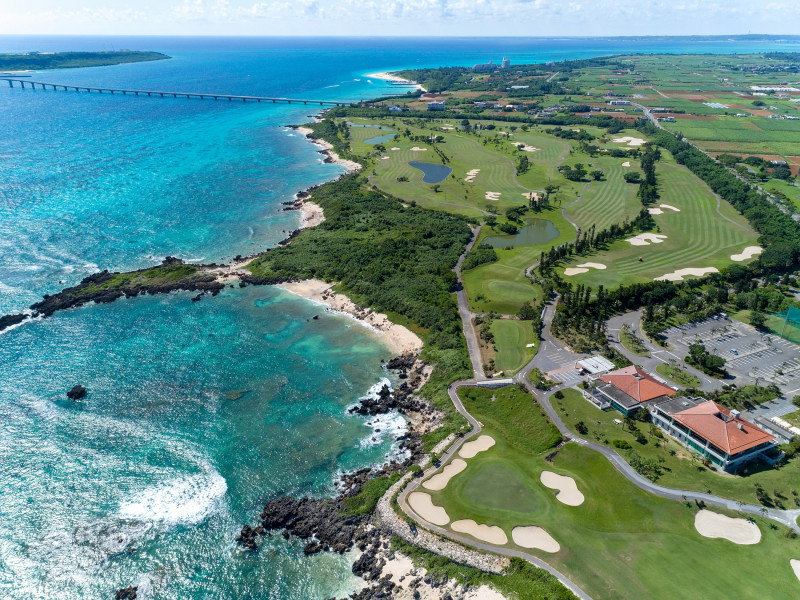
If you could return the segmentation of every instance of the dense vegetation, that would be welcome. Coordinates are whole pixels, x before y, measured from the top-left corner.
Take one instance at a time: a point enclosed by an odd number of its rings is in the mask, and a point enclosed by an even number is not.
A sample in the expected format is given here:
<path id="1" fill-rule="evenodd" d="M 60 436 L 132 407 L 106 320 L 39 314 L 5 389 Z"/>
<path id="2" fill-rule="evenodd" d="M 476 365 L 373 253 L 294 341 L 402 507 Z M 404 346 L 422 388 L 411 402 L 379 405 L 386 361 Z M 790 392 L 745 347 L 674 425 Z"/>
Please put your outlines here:
<path id="1" fill-rule="evenodd" d="M 122 51 L 88 52 L 74 52 L 44 53 L 34 52 L 22 54 L 0 54 L 0 70 L 38 70 L 102 66 L 106 66 L 127 63 L 151 61 L 169 59 L 167 55 L 158 52 L 126 50 Z"/>

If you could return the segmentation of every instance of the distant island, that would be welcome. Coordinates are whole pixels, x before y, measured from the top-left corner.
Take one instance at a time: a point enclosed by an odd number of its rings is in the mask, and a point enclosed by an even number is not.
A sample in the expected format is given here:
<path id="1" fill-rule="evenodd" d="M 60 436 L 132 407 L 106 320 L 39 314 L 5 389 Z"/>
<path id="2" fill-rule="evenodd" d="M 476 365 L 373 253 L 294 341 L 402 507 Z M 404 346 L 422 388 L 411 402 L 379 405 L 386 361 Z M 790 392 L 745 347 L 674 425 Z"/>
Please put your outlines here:
<path id="1" fill-rule="evenodd" d="M 162 53 L 149 51 L 120 50 L 120 51 L 86 52 L 68 52 L 46 53 L 39 52 L 19 53 L 6 53 L 0 54 L 0 70 L 6 71 L 36 70 L 106 66 L 128 63 L 162 60 L 172 58 Z"/>

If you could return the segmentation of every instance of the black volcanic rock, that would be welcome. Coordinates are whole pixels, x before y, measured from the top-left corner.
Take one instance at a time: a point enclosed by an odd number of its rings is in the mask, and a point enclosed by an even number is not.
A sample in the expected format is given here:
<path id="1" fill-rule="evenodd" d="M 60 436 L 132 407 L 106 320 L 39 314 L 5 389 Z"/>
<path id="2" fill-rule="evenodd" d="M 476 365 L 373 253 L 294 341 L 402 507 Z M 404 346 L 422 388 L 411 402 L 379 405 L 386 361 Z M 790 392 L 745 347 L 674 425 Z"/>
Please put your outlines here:
<path id="1" fill-rule="evenodd" d="M 75 385 L 71 390 L 66 393 L 67 397 L 72 400 L 79 400 L 86 396 L 87 389 L 83 386 L 79 385 Z"/>
<path id="2" fill-rule="evenodd" d="M 23 321 L 29 317 L 25 314 L 15 314 L 13 315 L 7 315 L 0 317 L 0 331 L 17 324 Z"/>
<path id="3" fill-rule="evenodd" d="M 129 586 L 129 587 L 117 590 L 114 597 L 115 600 L 136 600 L 137 596 L 137 586 Z"/>

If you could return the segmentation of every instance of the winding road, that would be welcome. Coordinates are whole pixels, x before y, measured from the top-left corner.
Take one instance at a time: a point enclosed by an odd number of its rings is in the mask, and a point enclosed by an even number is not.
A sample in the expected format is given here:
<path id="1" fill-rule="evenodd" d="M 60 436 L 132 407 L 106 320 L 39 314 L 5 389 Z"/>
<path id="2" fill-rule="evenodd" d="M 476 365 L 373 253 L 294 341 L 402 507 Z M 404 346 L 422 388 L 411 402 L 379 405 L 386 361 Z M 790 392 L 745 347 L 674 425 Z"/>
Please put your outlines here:
<path id="1" fill-rule="evenodd" d="M 474 385 L 483 378 L 480 353 L 472 326 L 472 317 L 462 285 L 458 293 L 459 310 L 475 375 L 474 379 L 457 381 L 448 386 L 448 394 L 456 410 L 468 421 L 472 428 L 470 432 L 456 440 L 442 456 L 419 477 L 413 479 L 398 495 L 397 500 L 401 509 L 420 526 L 454 541 L 485 551 L 511 557 L 519 557 L 550 573 L 582 600 L 592 600 L 590 596 L 566 575 L 536 556 L 506 547 L 482 542 L 430 523 L 417 514 L 408 504 L 407 497 L 424 481 L 450 460 L 465 442 L 481 432 L 483 426 L 465 408 L 457 393 L 459 388 Z M 632 483 L 641 489 L 657 496 L 681 502 L 701 501 L 708 505 L 742 513 L 766 517 L 799 533 L 800 529 L 796 521 L 800 516 L 800 509 L 782 510 L 745 503 L 701 492 L 669 488 L 654 483 L 639 474 L 614 449 L 574 434 L 563 422 L 549 400 L 553 393 L 568 386 L 559 385 L 545 393 L 534 388 L 528 379 L 528 375 L 538 362 L 536 356 L 513 377 L 514 383 L 524 385 L 542 407 L 565 439 L 600 453 L 624 476 Z M 568 351 L 566 347 L 551 335 L 550 328 L 558 299 L 555 293 L 545 307 L 542 318 L 543 324 L 540 349 L 551 346 L 557 349 Z M 479 231 L 477 227 L 472 240 L 456 265 L 456 273 L 461 283 L 460 268 L 464 258 L 478 237 Z"/>

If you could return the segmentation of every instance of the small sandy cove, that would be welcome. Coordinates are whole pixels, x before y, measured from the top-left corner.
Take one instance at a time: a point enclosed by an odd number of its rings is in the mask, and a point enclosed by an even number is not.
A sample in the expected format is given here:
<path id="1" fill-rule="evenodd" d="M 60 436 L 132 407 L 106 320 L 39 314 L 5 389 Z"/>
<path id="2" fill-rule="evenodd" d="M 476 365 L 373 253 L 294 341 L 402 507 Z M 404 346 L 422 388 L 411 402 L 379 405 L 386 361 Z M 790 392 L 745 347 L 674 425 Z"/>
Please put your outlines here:
<path id="1" fill-rule="evenodd" d="M 302 229 L 310 227 L 315 227 L 325 221 L 323 209 L 318 205 L 307 200 L 300 206 L 301 218 L 299 228 Z"/>
<path id="2" fill-rule="evenodd" d="M 465 461 L 459 458 L 455 458 L 451 463 L 444 467 L 441 473 L 435 475 L 423 483 L 422 486 L 427 489 L 433 491 L 439 491 L 445 489 L 451 478 L 465 470 L 467 465 Z"/>
<path id="3" fill-rule="evenodd" d="M 566 276 L 572 276 L 588 272 L 591 268 L 595 269 L 604 270 L 608 267 L 606 265 L 601 263 L 588 262 L 572 267 L 566 268 L 564 274 Z"/>
<path id="4" fill-rule="evenodd" d="M 413 510 L 421 517 L 425 520 L 435 525 L 446 525 L 450 522 L 450 518 L 444 508 L 434 505 L 431 496 L 424 492 L 415 491 L 408 495 L 408 503 Z"/>
<path id="5" fill-rule="evenodd" d="M 448 594 L 453 598 L 457 598 L 461 600 L 506 600 L 504 596 L 486 585 L 466 590 L 452 580 L 441 586 L 435 581 L 426 582 L 427 569 L 420 567 L 416 567 L 409 557 L 400 553 L 395 553 L 392 557 L 387 557 L 386 562 L 381 571 L 380 577 L 389 576 L 396 587 L 391 592 L 393 600 L 439 600 Z"/>
<path id="6" fill-rule="evenodd" d="M 351 301 L 347 296 L 333 292 L 331 284 L 320 280 L 311 279 L 277 285 L 292 293 L 328 306 L 330 310 L 341 312 L 353 317 L 369 326 L 383 336 L 384 340 L 397 354 L 412 353 L 416 354 L 422 350 L 423 342 L 418 336 L 405 327 L 391 322 L 385 314 L 374 312 L 370 309 L 362 308 Z"/>
<path id="7" fill-rule="evenodd" d="M 461 533 L 465 533 L 475 538 L 488 543 L 496 545 L 506 545 L 508 541 L 507 535 L 499 526 L 491 526 L 477 523 L 473 520 L 469 519 L 454 521 L 450 526 L 453 531 Z"/>
<path id="8" fill-rule="evenodd" d="M 342 159 L 337 153 L 333 152 L 333 146 L 325 140 L 308 138 L 308 136 L 313 133 L 313 130 L 303 127 L 297 127 L 296 130 L 304 135 L 313 143 L 321 148 L 330 157 L 332 162 L 345 167 L 348 174 L 358 172 L 362 167 L 359 163 L 345 159 Z"/>
<path id="9" fill-rule="evenodd" d="M 540 478 L 542 484 L 549 488 L 558 490 L 556 497 L 560 502 L 569 506 L 580 506 L 585 500 L 584 495 L 580 492 L 574 479 L 569 476 L 564 476 L 548 471 L 542 471 Z"/>
<path id="10" fill-rule="evenodd" d="M 465 443 L 461 448 L 458 453 L 461 458 L 467 459 L 471 459 L 479 453 L 487 450 L 495 445 L 495 440 L 491 437 L 487 435 L 481 435 L 479 438 L 473 441 Z"/>
<path id="11" fill-rule="evenodd" d="M 744 249 L 742 253 L 736 254 L 731 255 L 731 260 L 739 262 L 748 260 L 754 256 L 759 255 L 763 252 L 762 248 L 758 246 L 749 246 Z"/>
<path id="12" fill-rule="evenodd" d="M 413 83 L 409 80 L 401 77 L 387 72 L 378 72 L 374 73 L 370 73 L 363 76 L 370 79 L 379 79 L 391 82 L 404 83 Z M 415 84 L 414 87 L 419 90 L 423 92 L 427 92 L 427 90 L 422 86 L 418 84 Z"/>
<path id="13" fill-rule="evenodd" d="M 722 538 L 740 545 L 750 545 L 757 544 L 761 539 L 761 533 L 758 527 L 754 522 L 741 518 L 733 518 L 704 509 L 695 514 L 695 527 L 702 536 L 709 538 Z"/>
<path id="14" fill-rule="evenodd" d="M 557 553 L 560 549 L 560 544 L 545 530 L 536 526 L 517 526 L 512 531 L 512 538 L 515 544 L 521 547 L 531 549 L 538 549 L 550 553 Z"/>

